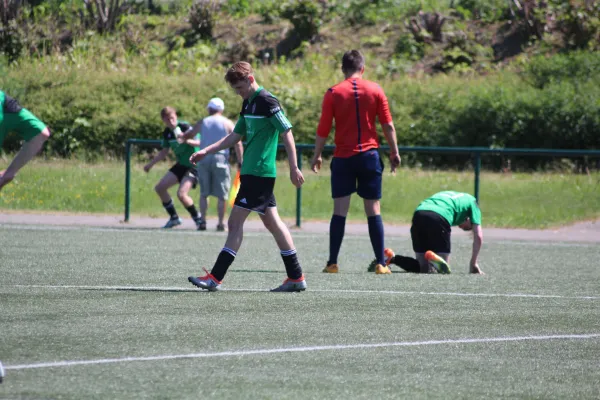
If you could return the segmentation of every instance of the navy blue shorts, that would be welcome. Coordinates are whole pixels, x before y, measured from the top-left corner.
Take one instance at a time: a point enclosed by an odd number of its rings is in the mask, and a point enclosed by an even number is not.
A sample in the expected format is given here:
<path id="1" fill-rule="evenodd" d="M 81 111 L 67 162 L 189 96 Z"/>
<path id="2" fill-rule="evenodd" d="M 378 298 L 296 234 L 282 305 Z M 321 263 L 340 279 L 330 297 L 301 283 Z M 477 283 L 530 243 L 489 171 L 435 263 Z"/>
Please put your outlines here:
<path id="1" fill-rule="evenodd" d="M 383 163 L 376 148 L 366 152 L 360 153 L 351 157 L 345 158 L 333 157 L 331 164 L 331 180 L 332 198 L 338 198 L 348 196 L 355 192 L 362 198 L 368 200 L 379 200 L 382 196 L 382 183 Z"/>

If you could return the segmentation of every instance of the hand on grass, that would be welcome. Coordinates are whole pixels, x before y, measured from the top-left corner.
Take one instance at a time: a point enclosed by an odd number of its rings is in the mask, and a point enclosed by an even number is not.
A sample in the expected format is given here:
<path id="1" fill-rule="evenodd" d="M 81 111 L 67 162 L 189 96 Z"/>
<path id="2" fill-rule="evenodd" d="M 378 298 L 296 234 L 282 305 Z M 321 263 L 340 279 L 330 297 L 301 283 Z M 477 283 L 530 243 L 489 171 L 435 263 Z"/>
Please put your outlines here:
<path id="1" fill-rule="evenodd" d="M 470 265 L 470 273 L 475 274 L 485 275 L 484 274 L 484 273 L 480 268 L 477 263 Z"/>

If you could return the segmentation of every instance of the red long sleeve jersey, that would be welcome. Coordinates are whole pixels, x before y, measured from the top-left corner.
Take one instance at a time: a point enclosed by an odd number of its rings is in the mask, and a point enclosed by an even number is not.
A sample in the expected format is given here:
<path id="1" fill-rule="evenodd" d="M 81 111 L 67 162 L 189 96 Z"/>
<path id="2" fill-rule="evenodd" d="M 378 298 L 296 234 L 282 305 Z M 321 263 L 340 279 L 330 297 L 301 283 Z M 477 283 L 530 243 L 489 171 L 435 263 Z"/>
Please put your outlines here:
<path id="1" fill-rule="evenodd" d="M 335 144 L 334 157 L 346 158 L 371 149 L 379 147 L 375 121 L 377 116 L 381 125 L 393 122 L 387 99 L 383 90 L 379 85 L 373 82 L 359 78 L 349 78 L 329 89 L 324 96 L 321 116 L 317 131 L 317 135 L 324 138 L 328 137 L 331 130 L 333 120 L 335 119 L 335 135 L 334 140 Z"/>

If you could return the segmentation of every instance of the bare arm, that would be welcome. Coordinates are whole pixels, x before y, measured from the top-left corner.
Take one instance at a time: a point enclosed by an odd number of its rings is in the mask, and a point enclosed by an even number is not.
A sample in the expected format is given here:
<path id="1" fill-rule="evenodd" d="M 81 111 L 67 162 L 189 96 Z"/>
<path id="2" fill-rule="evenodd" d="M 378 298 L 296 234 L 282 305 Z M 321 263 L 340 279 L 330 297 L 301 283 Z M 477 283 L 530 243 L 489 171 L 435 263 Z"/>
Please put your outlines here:
<path id="1" fill-rule="evenodd" d="M 393 123 L 382 124 L 382 128 L 387 141 L 390 148 L 390 154 L 391 172 L 395 174 L 396 168 L 401 164 L 401 159 L 398 152 L 398 148 L 395 128 Z"/>
<path id="2" fill-rule="evenodd" d="M 5 171 L 0 172 L 0 189 L 14 179 L 18 171 L 32 159 L 41 149 L 46 140 L 50 137 L 50 132 L 47 127 L 36 136 L 24 144 L 13 160 Z"/>
<path id="3" fill-rule="evenodd" d="M 184 142 L 187 144 L 194 147 L 199 147 L 201 142 L 200 140 L 196 139 L 188 139 Z"/>
<path id="4" fill-rule="evenodd" d="M 481 225 L 473 224 L 473 237 L 472 256 L 470 262 L 470 273 L 483 274 L 483 273 L 479 267 L 478 262 L 478 256 L 483 243 L 483 236 L 482 229 Z"/>
<path id="5" fill-rule="evenodd" d="M 327 137 L 322 137 L 317 135 L 315 141 L 315 148 L 313 158 L 311 162 L 311 169 L 316 173 L 319 171 L 322 165 L 322 152 L 326 143 Z"/>
<path id="6" fill-rule="evenodd" d="M 236 143 L 234 147 L 239 165 L 241 165 L 243 162 L 243 152 L 244 154 L 243 146 L 241 141 L 240 141 Z"/>
<path id="7" fill-rule="evenodd" d="M 243 152 L 244 152 L 242 143 L 243 142 L 239 141 L 234 145 L 234 150 L 235 150 L 238 162 L 241 165 L 243 161 Z M 228 119 L 227 120 L 226 125 L 225 125 L 228 135 L 230 135 L 233 133 L 234 125 L 232 121 Z"/>
<path id="8" fill-rule="evenodd" d="M 288 156 L 288 161 L 290 169 L 290 178 L 293 184 L 298 188 L 304 183 L 304 178 L 302 172 L 298 169 L 296 150 L 295 145 L 295 141 L 291 129 L 289 129 L 280 135 L 282 140 Z"/>
<path id="9" fill-rule="evenodd" d="M 152 167 L 157 163 L 163 160 L 167 157 L 168 154 L 170 149 L 168 148 L 163 148 L 160 152 L 156 154 L 152 160 L 147 164 L 143 167 L 145 172 L 149 172 Z"/>
<path id="10" fill-rule="evenodd" d="M 179 141 L 180 139 L 180 143 L 187 142 L 187 140 L 193 140 L 196 135 L 200 133 L 201 133 L 201 128 L 203 120 L 199 120 L 194 126 L 189 128 L 187 131 L 182 134 L 178 140 Z"/>
<path id="11" fill-rule="evenodd" d="M 194 153 L 190 158 L 190 162 L 195 165 L 199 161 L 208 154 L 215 153 L 221 150 L 229 148 L 233 146 L 241 140 L 242 136 L 234 132 L 223 138 L 217 142 L 199 151 Z"/>
<path id="12" fill-rule="evenodd" d="M 311 169 L 316 173 L 321 169 L 322 163 L 322 154 L 327 138 L 330 133 L 334 119 L 334 112 L 332 90 L 327 90 L 324 95 L 321 108 L 321 114 L 318 126 L 316 131 L 315 148 L 313 158 L 311 161 Z"/>

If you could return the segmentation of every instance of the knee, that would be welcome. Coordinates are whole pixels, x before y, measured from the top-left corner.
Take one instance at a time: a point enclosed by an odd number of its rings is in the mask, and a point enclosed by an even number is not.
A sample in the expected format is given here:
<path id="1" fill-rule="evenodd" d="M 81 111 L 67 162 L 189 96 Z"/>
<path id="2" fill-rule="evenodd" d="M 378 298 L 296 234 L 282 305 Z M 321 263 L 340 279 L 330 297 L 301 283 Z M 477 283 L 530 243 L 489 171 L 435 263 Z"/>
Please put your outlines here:
<path id="1" fill-rule="evenodd" d="M 187 196 L 187 192 L 180 190 L 177 191 L 177 196 L 180 201 L 183 201 Z"/>
<path id="2" fill-rule="evenodd" d="M 163 189 L 161 185 L 160 184 L 156 184 L 158 185 L 155 185 L 154 189 L 156 193 L 162 193 L 163 191 Z"/>
<path id="3" fill-rule="evenodd" d="M 271 220 L 263 220 L 263 223 L 266 229 L 272 232 L 276 231 L 278 226 L 277 221 Z"/>

